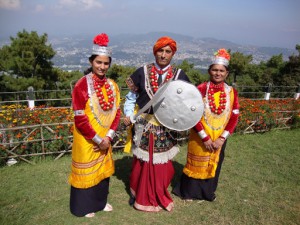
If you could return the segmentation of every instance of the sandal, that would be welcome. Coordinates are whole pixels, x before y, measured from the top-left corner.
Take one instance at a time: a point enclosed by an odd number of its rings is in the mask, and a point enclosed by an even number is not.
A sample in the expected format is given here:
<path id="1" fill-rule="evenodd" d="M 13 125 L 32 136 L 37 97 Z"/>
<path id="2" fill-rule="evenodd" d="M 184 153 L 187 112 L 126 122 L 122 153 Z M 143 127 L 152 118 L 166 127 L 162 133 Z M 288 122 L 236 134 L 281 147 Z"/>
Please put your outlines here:
<path id="1" fill-rule="evenodd" d="M 85 215 L 85 217 L 90 218 L 94 217 L 95 215 L 95 213 L 93 212 L 91 213 L 89 213 Z"/>
<path id="2" fill-rule="evenodd" d="M 108 203 L 107 203 L 104 209 L 103 210 L 103 211 L 108 212 L 113 211 L 113 207 Z"/>

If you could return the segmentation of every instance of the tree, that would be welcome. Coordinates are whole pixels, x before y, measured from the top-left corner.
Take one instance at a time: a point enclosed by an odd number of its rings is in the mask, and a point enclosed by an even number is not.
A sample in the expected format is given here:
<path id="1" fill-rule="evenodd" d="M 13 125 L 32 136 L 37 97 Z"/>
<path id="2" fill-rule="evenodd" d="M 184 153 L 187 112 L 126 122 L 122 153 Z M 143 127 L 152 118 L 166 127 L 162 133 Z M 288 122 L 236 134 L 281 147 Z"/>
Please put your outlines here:
<path id="1" fill-rule="evenodd" d="M 42 89 L 45 84 L 45 81 L 41 79 L 35 78 L 28 78 L 20 77 L 14 78 L 13 76 L 3 75 L 4 76 L 0 76 L 0 92 L 6 92 L 23 91 L 27 91 L 28 87 L 30 86 L 34 86 L 35 90 Z"/>
<path id="2" fill-rule="evenodd" d="M 18 32 L 17 38 L 11 37 L 11 52 L 15 59 L 15 63 L 14 72 L 19 75 L 23 77 L 33 77 L 42 74 L 43 70 L 47 70 L 52 69 L 52 64 L 51 60 L 54 56 L 56 52 L 52 49 L 51 45 L 47 45 L 47 41 L 48 37 L 46 33 L 41 36 L 38 36 L 37 32 L 33 31 L 29 33 L 23 29 L 23 32 Z"/>
<path id="3" fill-rule="evenodd" d="M 204 81 L 208 79 L 208 75 L 206 73 L 205 75 L 201 74 L 201 71 L 194 69 L 194 65 L 193 63 L 189 63 L 187 60 L 183 60 L 182 63 L 177 66 L 179 68 L 183 70 L 187 75 L 192 83 L 197 85 Z"/>
<path id="4" fill-rule="evenodd" d="M 245 68 L 244 73 L 245 75 L 242 76 L 243 78 L 241 82 L 243 82 L 244 78 L 244 76 L 247 76 L 253 80 L 253 83 L 257 85 L 259 81 L 260 76 L 262 73 L 262 72 L 259 66 L 255 64 L 250 64 Z"/>
<path id="5" fill-rule="evenodd" d="M 121 95 L 125 95 L 124 94 L 129 91 L 124 89 L 127 89 L 126 80 L 136 69 L 135 67 L 127 67 L 119 65 L 113 64 L 109 70 L 106 76 L 114 80 L 115 80 L 121 90 Z"/>
<path id="6" fill-rule="evenodd" d="M 266 64 L 268 73 L 271 75 L 271 81 L 268 82 L 275 84 L 273 85 L 281 85 L 282 81 L 282 69 L 284 68 L 285 64 L 282 54 L 280 54 L 278 55 L 272 56 L 270 59 Z"/>
<path id="7" fill-rule="evenodd" d="M 246 75 L 245 72 L 246 70 L 247 72 L 247 68 L 252 60 L 253 59 L 252 55 L 244 55 L 243 53 L 237 52 L 235 52 L 231 54 L 231 58 L 229 68 L 230 72 L 233 76 L 233 83 L 236 83 L 237 81 L 237 76 L 241 76 Z"/>
<path id="8" fill-rule="evenodd" d="M 12 88 L 16 91 L 14 83 L 8 84 L 7 82 L 12 81 L 13 83 L 16 79 L 20 79 L 16 82 L 25 82 L 25 80 L 19 78 L 30 78 L 36 82 L 39 81 L 43 81 L 43 87 L 40 87 L 41 82 L 36 83 L 33 85 L 36 90 L 39 88 L 51 88 L 55 87 L 55 82 L 57 81 L 57 77 L 52 72 L 52 65 L 51 59 L 54 57 L 55 53 L 50 44 L 47 44 L 48 37 L 46 33 L 40 36 L 34 30 L 30 33 L 25 30 L 21 32 L 17 32 L 17 37 L 10 37 L 11 42 L 11 46 L 3 46 L 0 50 L 0 61 L 1 59 L 0 68 L 2 72 L 5 72 L 3 76 L 10 76 L 10 78 L 2 78 L 1 81 L 5 80 L 5 84 L 7 84 L 8 90 Z"/>
<path id="9" fill-rule="evenodd" d="M 8 73 L 13 66 L 13 61 L 11 56 L 10 47 L 8 46 L 2 46 L 4 47 L 0 48 L 0 71 Z"/>
<path id="10" fill-rule="evenodd" d="M 289 57 L 289 60 L 285 65 L 281 72 L 282 74 L 282 85 L 291 86 L 293 86 L 300 85 L 300 45 L 296 45 L 296 47 L 295 47 L 298 52 L 298 55 L 293 55 Z"/>
<path id="11" fill-rule="evenodd" d="M 64 90 L 69 89 L 73 89 L 73 87 L 77 81 L 78 80 L 83 76 L 84 76 L 82 72 L 78 71 L 74 71 L 70 72 L 62 70 L 58 68 L 53 68 L 53 75 L 54 73 L 57 78 L 57 80 L 55 83 L 56 88 L 54 89 Z"/>

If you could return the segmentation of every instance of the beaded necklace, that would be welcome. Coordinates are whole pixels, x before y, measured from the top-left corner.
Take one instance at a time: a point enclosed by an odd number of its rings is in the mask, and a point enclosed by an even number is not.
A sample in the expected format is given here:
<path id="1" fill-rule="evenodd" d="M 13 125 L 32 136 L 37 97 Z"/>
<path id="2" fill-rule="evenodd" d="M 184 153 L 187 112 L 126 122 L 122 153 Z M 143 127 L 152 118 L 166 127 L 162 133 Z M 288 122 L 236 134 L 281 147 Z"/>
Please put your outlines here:
<path id="1" fill-rule="evenodd" d="M 114 99 L 113 92 L 108 82 L 107 83 L 107 78 L 105 77 L 102 79 L 98 78 L 94 73 L 92 78 L 93 80 L 94 89 L 99 100 L 99 103 L 101 107 L 104 111 L 107 111 L 113 108 L 114 103 Z M 108 99 L 106 102 L 102 89 L 104 87 L 107 95 L 107 99 Z"/>
<path id="2" fill-rule="evenodd" d="M 211 82 L 208 91 L 208 99 L 209 105 L 211 112 L 219 115 L 225 110 L 226 104 L 226 94 L 224 88 L 224 83 L 223 83 L 216 85 L 212 83 Z M 216 106 L 215 101 L 214 94 L 219 91 L 220 91 L 219 103 L 218 107 Z"/>
<path id="3" fill-rule="evenodd" d="M 157 71 L 156 67 L 153 65 L 151 69 L 149 77 L 150 79 L 150 84 L 154 94 L 155 92 L 156 94 L 156 90 L 157 91 L 159 87 L 158 83 L 158 79 L 156 75 L 156 71 Z M 167 81 L 173 77 L 172 68 L 170 65 L 169 68 L 168 68 L 166 77 L 163 83 L 167 82 Z"/>

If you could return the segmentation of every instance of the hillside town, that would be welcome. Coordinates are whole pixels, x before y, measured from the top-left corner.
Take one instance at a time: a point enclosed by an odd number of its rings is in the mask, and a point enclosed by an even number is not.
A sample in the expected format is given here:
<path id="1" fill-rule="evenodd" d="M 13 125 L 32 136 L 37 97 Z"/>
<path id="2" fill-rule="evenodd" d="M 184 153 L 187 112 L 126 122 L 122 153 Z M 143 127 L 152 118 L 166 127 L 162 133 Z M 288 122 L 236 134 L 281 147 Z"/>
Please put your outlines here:
<path id="1" fill-rule="evenodd" d="M 257 64 L 263 61 L 267 61 L 274 55 L 282 54 L 285 61 L 288 57 L 296 52 L 292 49 L 288 49 L 268 47 L 264 47 L 241 45 L 226 41 L 218 40 L 210 38 L 199 39 L 183 36 L 174 37 L 177 41 L 179 47 L 177 52 L 173 59 L 174 63 L 179 63 L 186 59 L 189 63 L 193 63 L 195 68 L 206 69 L 210 62 L 212 54 L 218 49 L 223 47 L 231 50 L 231 52 L 240 52 L 246 55 L 252 55 L 253 59 L 252 63 Z M 140 38 L 135 38 L 133 34 L 120 38 L 112 38 L 111 43 L 111 47 L 113 51 L 113 64 L 137 67 L 147 63 L 152 62 L 153 58 L 152 52 L 153 40 L 156 40 L 154 36 L 151 41 L 150 35 L 146 36 L 144 41 Z M 87 59 L 90 54 L 90 44 L 87 38 L 72 37 L 70 38 L 55 38 L 49 39 L 49 41 L 56 52 L 53 62 L 55 66 L 67 71 L 82 70 L 89 66 Z"/>

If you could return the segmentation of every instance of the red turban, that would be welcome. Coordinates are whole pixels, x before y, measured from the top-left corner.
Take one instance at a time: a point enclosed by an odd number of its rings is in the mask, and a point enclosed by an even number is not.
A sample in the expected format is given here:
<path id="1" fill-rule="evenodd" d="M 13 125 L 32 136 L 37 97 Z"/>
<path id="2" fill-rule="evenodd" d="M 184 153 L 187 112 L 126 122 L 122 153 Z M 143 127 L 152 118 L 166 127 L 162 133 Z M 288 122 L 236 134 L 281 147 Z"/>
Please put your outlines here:
<path id="1" fill-rule="evenodd" d="M 169 37 L 168 36 L 164 36 L 164 37 L 159 38 L 153 47 L 153 50 L 154 56 L 158 50 L 168 45 L 172 50 L 172 51 L 174 55 L 177 50 L 176 41 L 175 41 Z"/>

